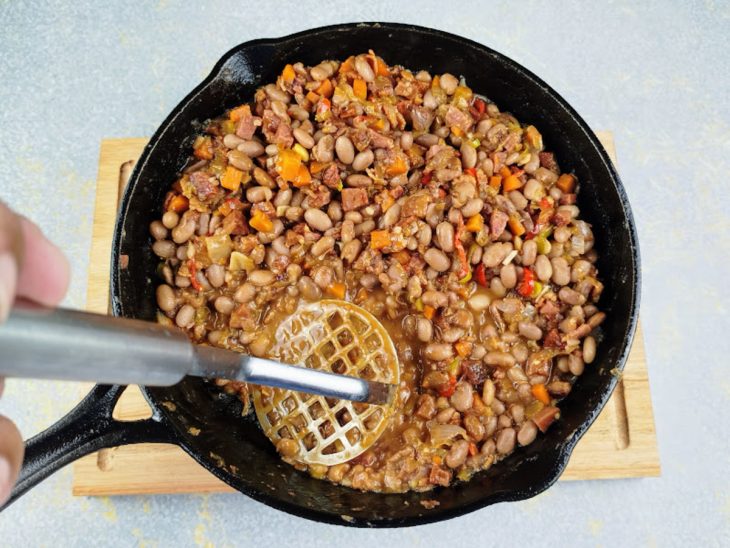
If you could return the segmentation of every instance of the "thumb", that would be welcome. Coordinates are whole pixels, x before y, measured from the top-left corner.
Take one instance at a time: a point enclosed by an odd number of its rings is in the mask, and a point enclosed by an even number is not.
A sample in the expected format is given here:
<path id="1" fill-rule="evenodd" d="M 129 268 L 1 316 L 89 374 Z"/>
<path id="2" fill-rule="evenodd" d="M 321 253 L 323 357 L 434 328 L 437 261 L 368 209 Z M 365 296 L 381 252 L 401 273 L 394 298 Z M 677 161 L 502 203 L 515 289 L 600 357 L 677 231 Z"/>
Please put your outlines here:
<path id="1" fill-rule="evenodd" d="M 17 479 L 22 464 L 24 453 L 24 446 L 21 434 L 14 423 L 4 416 L 0 415 L 0 505 L 4 504 L 9 497 Z"/>

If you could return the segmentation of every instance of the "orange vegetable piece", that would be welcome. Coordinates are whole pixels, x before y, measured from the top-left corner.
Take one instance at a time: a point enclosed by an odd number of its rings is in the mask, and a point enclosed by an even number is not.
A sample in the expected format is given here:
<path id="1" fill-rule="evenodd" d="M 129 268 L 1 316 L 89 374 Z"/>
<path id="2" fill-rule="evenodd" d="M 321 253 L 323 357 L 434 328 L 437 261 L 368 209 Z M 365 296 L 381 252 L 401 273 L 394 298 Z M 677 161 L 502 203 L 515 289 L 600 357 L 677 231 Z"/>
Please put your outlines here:
<path id="1" fill-rule="evenodd" d="M 393 162 L 386 170 L 386 174 L 391 177 L 403 174 L 408 171 L 408 166 L 403 157 L 397 156 Z"/>
<path id="2" fill-rule="evenodd" d="M 302 161 L 301 156 L 291 149 L 280 150 L 276 164 L 276 170 L 285 182 L 292 182 L 296 180 L 300 173 L 300 167 Z"/>
<path id="3" fill-rule="evenodd" d="M 474 442 L 470 442 L 468 451 L 470 456 L 474 456 L 477 454 L 478 450 L 478 449 L 475 443 Z"/>
<path id="4" fill-rule="evenodd" d="M 202 159 L 209 160 L 213 159 L 212 141 L 210 137 L 206 136 L 205 137 L 199 136 L 195 141 L 193 146 L 194 152 L 195 157 Z"/>
<path id="5" fill-rule="evenodd" d="M 440 86 L 440 78 L 437 74 L 436 76 L 434 76 L 432 80 L 431 87 L 433 89 L 439 88 Z"/>
<path id="6" fill-rule="evenodd" d="M 309 169 L 311 173 L 312 174 L 316 174 L 322 171 L 327 167 L 329 166 L 329 163 L 314 161 L 313 160 L 310 164 Z"/>
<path id="7" fill-rule="evenodd" d="M 451 133 L 452 133 L 455 135 L 460 137 L 464 135 L 464 133 L 462 129 L 460 127 L 456 126 L 452 126 L 450 129 Z"/>
<path id="8" fill-rule="evenodd" d="M 504 193 L 507 193 L 517 189 L 521 188 L 524 184 L 520 178 L 511 174 L 504 179 L 504 180 L 502 189 Z"/>
<path id="9" fill-rule="evenodd" d="M 335 282 L 327 287 L 327 292 L 334 297 L 338 299 L 344 299 L 346 292 L 346 287 L 344 283 L 339 282 Z"/>
<path id="10" fill-rule="evenodd" d="M 183 195 L 177 195 L 172 198 L 169 204 L 168 210 L 174 211 L 177 213 L 181 213 L 185 211 L 189 208 L 189 202 L 188 198 Z"/>
<path id="11" fill-rule="evenodd" d="M 371 248 L 376 250 L 385 248 L 389 246 L 391 242 L 389 232 L 386 230 L 377 230 L 371 232 Z"/>
<path id="12" fill-rule="evenodd" d="M 511 175 L 512 173 L 507 166 L 502 166 L 499 172 L 502 177 L 505 178 Z"/>
<path id="13" fill-rule="evenodd" d="M 400 264 L 404 266 L 410 262 L 410 253 L 404 249 L 393 254 L 392 255 Z"/>
<path id="14" fill-rule="evenodd" d="M 520 236 L 527 232 L 519 218 L 515 216 L 511 216 L 508 221 L 508 223 L 510 230 L 514 236 Z"/>
<path id="15" fill-rule="evenodd" d="M 291 84 L 296 76 L 295 70 L 291 64 L 287 64 L 284 68 L 281 75 L 283 81 L 287 84 Z"/>
<path id="16" fill-rule="evenodd" d="M 243 116 L 251 114 L 250 107 L 249 105 L 242 105 L 235 108 L 230 111 L 229 115 L 229 119 L 234 123 L 239 121 Z"/>
<path id="17" fill-rule="evenodd" d="M 229 190 L 235 191 L 239 188 L 242 181 L 243 172 L 232 166 L 227 166 L 223 176 L 221 179 L 221 186 Z"/>
<path id="18" fill-rule="evenodd" d="M 293 183 L 294 186 L 300 188 L 310 184 L 312 180 L 311 174 L 310 173 L 306 166 L 302 164 L 299 168 L 298 174 Z"/>
<path id="19" fill-rule="evenodd" d="M 306 95 L 306 99 L 310 101 L 313 105 L 317 103 L 319 100 L 319 95 L 318 95 L 313 91 L 309 91 Z"/>
<path id="20" fill-rule="evenodd" d="M 539 383 L 532 386 L 531 391 L 534 397 L 541 402 L 546 405 L 550 405 L 551 399 L 544 383 Z"/>
<path id="21" fill-rule="evenodd" d="M 325 97 L 331 97 L 334 91 L 334 87 L 329 79 L 324 79 L 319 87 L 315 90 L 318 95 Z"/>
<path id="22" fill-rule="evenodd" d="M 273 232 L 273 223 L 265 213 L 260 210 L 255 210 L 248 224 L 255 229 L 260 232 Z"/>
<path id="23" fill-rule="evenodd" d="M 459 341 L 454 344 L 455 350 L 460 357 L 466 357 L 470 355 L 473 347 L 473 343 L 466 341 Z"/>
<path id="24" fill-rule="evenodd" d="M 571 193 L 574 191 L 576 184 L 576 180 L 574 176 L 570 174 L 562 174 L 558 179 L 556 185 L 562 192 L 567 193 Z"/>
<path id="25" fill-rule="evenodd" d="M 489 185 L 490 187 L 495 189 L 495 190 L 499 191 L 500 188 L 502 183 L 502 177 L 499 175 L 494 175 L 489 178 Z"/>
<path id="26" fill-rule="evenodd" d="M 465 230 L 472 232 L 476 232 L 475 233 L 480 231 L 484 225 L 484 220 L 481 214 L 475 214 L 474 216 L 470 217 L 465 226 Z"/>
<path id="27" fill-rule="evenodd" d="M 365 81 L 361 79 L 355 79 L 353 82 L 353 89 L 354 95 L 362 100 L 365 100 L 367 96 L 367 85 Z"/>
<path id="28" fill-rule="evenodd" d="M 381 57 L 374 56 L 375 62 L 375 69 L 376 75 L 384 76 L 388 77 L 390 75 L 387 64 L 385 62 Z"/>
<path id="29" fill-rule="evenodd" d="M 426 318 L 430 320 L 435 316 L 435 312 L 436 312 L 435 308 L 429 305 L 425 305 L 424 308 L 423 313 Z"/>
<path id="30" fill-rule="evenodd" d="M 347 59 L 340 65 L 339 69 L 339 73 L 350 72 L 354 70 L 354 56 L 351 56 Z"/>
<path id="31" fill-rule="evenodd" d="M 437 455 L 436 455 L 432 457 L 432 461 L 434 465 L 441 465 L 443 461 L 441 457 Z"/>

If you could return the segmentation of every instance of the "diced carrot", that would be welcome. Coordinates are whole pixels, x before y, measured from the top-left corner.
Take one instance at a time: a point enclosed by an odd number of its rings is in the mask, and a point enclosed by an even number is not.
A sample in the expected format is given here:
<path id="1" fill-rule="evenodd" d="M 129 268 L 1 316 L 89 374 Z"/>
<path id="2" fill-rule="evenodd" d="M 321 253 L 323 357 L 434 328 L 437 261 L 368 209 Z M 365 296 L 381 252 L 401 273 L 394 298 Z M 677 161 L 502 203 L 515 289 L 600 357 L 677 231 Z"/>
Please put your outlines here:
<path id="1" fill-rule="evenodd" d="M 239 121 L 243 116 L 251 114 L 250 107 L 249 105 L 242 105 L 235 108 L 230 111 L 229 115 L 229 119 L 234 123 Z"/>
<path id="2" fill-rule="evenodd" d="M 287 64 L 284 68 L 281 75 L 283 81 L 287 84 L 291 84 L 296 76 L 295 70 L 291 64 Z"/>
<path id="3" fill-rule="evenodd" d="M 255 229 L 260 232 L 273 232 L 273 222 L 269 218 L 263 211 L 259 210 L 255 210 L 248 224 Z"/>
<path id="4" fill-rule="evenodd" d="M 383 59 L 373 54 L 374 64 L 375 64 L 374 69 L 376 75 L 385 76 L 390 76 L 389 71 L 387 65 Z"/>
<path id="5" fill-rule="evenodd" d="M 311 173 L 312 174 L 316 174 L 322 171 L 330 165 L 329 163 L 324 162 L 312 161 L 310 164 L 309 169 Z"/>
<path id="6" fill-rule="evenodd" d="M 423 309 L 423 313 L 426 318 L 430 320 L 435 316 L 436 309 L 433 307 L 429 305 L 425 305 Z"/>
<path id="7" fill-rule="evenodd" d="M 505 178 L 512 174 L 508 167 L 504 166 L 502 166 L 499 172 L 502 177 Z"/>
<path id="8" fill-rule="evenodd" d="M 194 154 L 197 158 L 206 160 L 210 160 L 213 158 L 212 139 L 208 136 L 199 136 L 195 141 L 193 145 Z"/>
<path id="9" fill-rule="evenodd" d="M 306 166 L 302 164 L 300 165 L 298 174 L 294 181 L 292 182 L 294 186 L 300 188 L 306 186 L 310 184 L 312 180 L 310 173 Z"/>
<path id="10" fill-rule="evenodd" d="M 473 343 L 466 341 L 459 341 L 454 344 L 454 347 L 458 355 L 463 358 L 468 356 L 472 353 Z"/>
<path id="11" fill-rule="evenodd" d="M 474 232 L 476 233 L 480 231 L 484 225 L 484 220 L 481 214 L 476 214 L 470 218 L 465 225 L 465 229 L 470 232 Z"/>
<path id="12" fill-rule="evenodd" d="M 385 195 L 381 203 L 381 208 L 384 214 L 395 202 L 395 199 L 388 193 L 384 193 Z"/>
<path id="13" fill-rule="evenodd" d="M 440 78 L 437 74 L 436 76 L 434 76 L 432 80 L 431 87 L 433 89 L 440 87 Z"/>
<path id="14" fill-rule="evenodd" d="M 351 56 L 347 59 L 340 65 L 339 70 L 340 73 L 350 72 L 354 70 L 354 56 Z"/>
<path id="15" fill-rule="evenodd" d="M 393 163 L 388 166 L 386 170 L 386 174 L 391 177 L 403 174 L 408 171 L 408 167 L 405 161 L 402 156 L 397 156 L 393 162 Z"/>
<path id="16" fill-rule="evenodd" d="M 367 96 L 367 83 L 363 80 L 358 78 L 353 81 L 353 89 L 354 95 L 362 100 L 365 100 Z"/>
<path id="17" fill-rule="evenodd" d="M 223 176 L 221 179 L 221 186 L 229 190 L 236 191 L 240 187 L 243 175 L 243 171 L 239 170 L 232 166 L 227 166 Z"/>
<path id="18" fill-rule="evenodd" d="M 544 383 L 539 383 L 532 386 L 531 391 L 534 397 L 545 405 L 550 405 L 551 399 Z"/>
<path id="19" fill-rule="evenodd" d="M 514 236 L 522 236 L 526 231 L 526 230 L 519 218 L 516 216 L 510 216 L 508 223 L 510 230 Z"/>
<path id="20" fill-rule="evenodd" d="M 188 198 L 183 195 L 177 195 L 172 198 L 169 204 L 169 208 L 168 209 L 177 213 L 181 213 L 185 211 L 189 208 L 189 202 Z"/>
<path id="21" fill-rule="evenodd" d="M 319 87 L 315 90 L 318 95 L 328 98 L 331 97 L 334 91 L 334 87 L 329 79 L 324 79 L 321 83 Z"/>
<path id="22" fill-rule="evenodd" d="M 344 283 L 339 282 L 335 282 L 327 287 L 327 292 L 332 296 L 338 299 L 344 299 L 346 292 L 346 287 Z"/>
<path id="23" fill-rule="evenodd" d="M 440 456 L 436 455 L 435 454 L 432 458 L 432 463 L 437 466 L 441 465 L 443 461 L 443 460 Z"/>
<path id="24" fill-rule="evenodd" d="M 575 188 L 576 180 L 574 176 L 570 174 L 562 174 L 558 179 L 556 185 L 562 192 L 567 193 L 572 193 Z"/>
<path id="25" fill-rule="evenodd" d="M 490 187 L 495 189 L 495 190 L 499 191 L 502 181 L 502 177 L 499 175 L 494 175 L 489 178 L 489 185 Z"/>
<path id="26" fill-rule="evenodd" d="M 277 159 L 276 166 L 277 171 L 284 181 L 291 182 L 295 181 L 299 175 L 302 162 L 301 156 L 294 151 L 289 149 L 285 149 L 280 151 Z"/>
<path id="27" fill-rule="evenodd" d="M 407 265 L 410 261 L 410 253 L 404 249 L 393 254 L 392 253 L 393 258 L 394 258 L 403 266 Z"/>
<path id="28" fill-rule="evenodd" d="M 511 174 L 512 175 L 507 176 L 504 180 L 502 191 L 505 193 L 511 192 L 512 190 L 516 190 L 522 187 L 524 184 L 520 178 L 516 176 Z"/>
<path id="29" fill-rule="evenodd" d="M 474 442 L 470 442 L 468 451 L 470 456 L 474 456 L 477 454 L 478 450 L 477 446 Z"/>
<path id="30" fill-rule="evenodd" d="M 391 244 L 389 231 L 385 230 L 377 230 L 371 232 L 371 241 L 370 245 L 372 249 L 378 250 L 389 246 Z"/>
<path id="31" fill-rule="evenodd" d="M 456 126 L 452 126 L 450 129 L 453 134 L 459 137 L 463 136 L 464 134 L 463 130 L 460 127 Z"/>
<path id="32" fill-rule="evenodd" d="M 306 95 L 306 99 L 310 101 L 313 105 L 317 103 L 319 100 L 319 95 L 318 95 L 313 91 L 309 91 Z"/>

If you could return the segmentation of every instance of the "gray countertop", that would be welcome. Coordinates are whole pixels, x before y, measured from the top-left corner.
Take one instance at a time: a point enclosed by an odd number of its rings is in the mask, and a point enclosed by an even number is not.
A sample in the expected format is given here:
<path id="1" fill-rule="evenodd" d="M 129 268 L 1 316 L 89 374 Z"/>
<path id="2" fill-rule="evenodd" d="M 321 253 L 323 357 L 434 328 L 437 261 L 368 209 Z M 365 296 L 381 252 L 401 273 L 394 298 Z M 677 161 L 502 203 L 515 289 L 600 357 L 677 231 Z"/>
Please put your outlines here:
<path id="1" fill-rule="evenodd" d="M 0 516 L 0 536 L 4 545 L 226 546 L 230 545 L 305 546 L 448 545 L 595 546 L 730 545 L 730 481 L 727 434 L 720 432 L 730 421 L 728 258 L 730 251 L 730 43 L 730 7 L 720 2 L 666 2 L 644 7 L 635 2 L 569 3 L 511 2 L 360 2 L 353 5 L 312 1 L 256 3 L 159 1 L 105 10 L 100 2 L 0 2 L 0 198 L 35 221 L 65 250 L 73 265 L 73 280 L 65 305 L 84 307 L 99 141 L 105 137 L 149 136 L 178 101 L 206 75 L 221 54 L 240 42 L 339 22 L 377 20 L 408 22 L 455 32 L 497 49 L 541 76 L 573 105 L 593 128 L 614 131 L 620 170 L 638 223 L 643 263 L 642 315 L 663 473 L 661 478 L 561 483 L 531 501 L 496 506 L 447 522 L 401 530 L 371 531 L 321 525 L 280 513 L 240 495 L 75 498 L 70 495 L 71 471 L 68 467 L 36 488 Z M 0 412 L 14 418 L 27 438 L 59 418 L 80 396 L 77 384 L 10 380 L 0 404 Z"/>

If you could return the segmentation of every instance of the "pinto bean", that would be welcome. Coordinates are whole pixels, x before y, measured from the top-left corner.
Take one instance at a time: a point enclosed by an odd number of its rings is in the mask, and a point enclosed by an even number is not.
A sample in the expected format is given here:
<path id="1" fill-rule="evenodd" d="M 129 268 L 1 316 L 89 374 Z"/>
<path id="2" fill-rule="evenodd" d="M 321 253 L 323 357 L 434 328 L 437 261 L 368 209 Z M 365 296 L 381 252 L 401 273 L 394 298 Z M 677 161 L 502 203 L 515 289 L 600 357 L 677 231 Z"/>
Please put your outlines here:
<path id="1" fill-rule="evenodd" d="M 259 142 L 254 140 L 250 140 L 241 142 L 236 148 L 240 151 L 244 153 L 250 158 L 254 158 L 260 156 L 264 153 L 265 147 Z"/>
<path id="2" fill-rule="evenodd" d="M 346 182 L 348 186 L 356 188 L 369 188 L 373 183 L 372 179 L 366 175 L 360 174 L 352 174 L 347 177 Z"/>
<path id="3" fill-rule="evenodd" d="M 454 248 L 454 233 L 455 233 L 453 225 L 447 222 L 440 222 L 436 228 L 436 240 L 441 250 L 447 253 L 453 252 Z"/>
<path id="4" fill-rule="evenodd" d="M 538 255 L 535 262 L 535 272 L 539 280 L 543 282 L 547 281 L 552 277 L 553 273 L 553 268 L 551 263 L 549 259 L 544 255 Z"/>
<path id="5" fill-rule="evenodd" d="M 224 296 L 219 296 L 214 302 L 214 306 L 216 310 L 220 313 L 225 314 L 230 314 L 233 310 L 235 306 L 234 301 L 230 297 Z"/>
<path id="6" fill-rule="evenodd" d="M 433 337 L 433 326 L 430 320 L 424 317 L 418 317 L 416 324 L 416 331 L 418 339 L 423 342 L 430 342 Z"/>
<path id="7" fill-rule="evenodd" d="M 462 217 L 468 218 L 480 213 L 484 205 L 484 201 L 480 198 L 472 198 L 467 201 L 461 209 Z"/>
<path id="8" fill-rule="evenodd" d="M 238 150 L 232 150 L 227 155 L 229 163 L 234 167 L 242 171 L 246 172 L 250 171 L 253 167 L 253 163 L 249 157 L 245 152 Z"/>
<path id="9" fill-rule="evenodd" d="M 323 233 L 333 227 L 333 222 L 325 212 L 321 210 L 313 208 L 309 208 L 304 213 L 304 218 L 307 223 L 312 229 Z"/>
<path id="10" fill-rule="evenodd" d="M 347 136 L 343 135 L 336 139 L 335 144 L 335 149 L 338 159 L 344 164 L 349 165 L 354 161 L 355 155 L 355 150 L 352 141 Z"/>
<path id="11" fill-rule="evenodd" d="M 194 321 L 195 313 L 195 308 L 189 304 L 184 304 L 180 309 L 176 315 L 175 320 L 176 325 L 181 328 L 187 328 L 191 327 Z"/>
<path id="12" fill-rule="evenodd" d="M 465 463 L 468 455 L 469 447 L 469 441 L 461 439 L 455 442 L 451 447 L 444 460 L 446 465 L 453 469 L 460 467 Z"/>
<path id="13" fill-rule="evenodd" d="M 453 348 L 451 344 L 437 343 L 431 343 L 424 348 L 424 355 L 427 359 L 435 361 L 441 361 L 449 359 L 453 357 Z"/>
<path id="14" fill-rule="evenodd" d="M 517 440 L 520 446 L 525 446 L 531 444 L 536 438 L 538 429 L 534 422 L 529 420 L 523 424 L 519 431 L 517 435 Z"/>
<path id="15" fill-rule="evenodd" d="M 584 362 L 589 364 L 593 362 L 595 358 L 596 352 L 596 342 L 595 337 L 589 336 L 584 339 L 582 348 L 583 354 L 583 358 Z"/>
<path id="16" fill-rule="evenodd" d="M 461 157 L 463 168 L 466 169 L 475 168 L 477 161 L 477 153 L 475 148 L 469 143 L 465 141 L 462 144 L 460 148 Z"/>
<path id="17" fill-rule="evenodd" d="M 295 128 L 292 132 L 294 137 L 301 145 L 307 149 L 312 149 L 315 144 L 314 138 L 307 132 L 300 128 Z"/>
<path id="18" fill-rule="evenodd" d="M 262 287 L 267 286 L 273 283 L 276 277 L 274 273 L 268 270 L 254 270 L 248 274 L 248 281 L 255 286 Z"/>
<path id="19" fill-rule="evenodd" d="M 561 301 L 571 305 L 581 305 L 585 303 L 585 297 L 580 293 L 571 288 L 565 286 L 560 289 L 558 295 Z"/>
<path id="20" fill-rule="evenodd" d="M 362 78 L 364 80 L 367 82 L 373 82 L 375 79 L 375 74 L 367 59 L 364 55 L 360 55 L 355 58 L 354 65 L 356 70 Z"/>
<path id="21" fill-rule="evenodd" d="M 427 305 L 437 308 L 445 307 L 448 303 L 448 297 L 443 293 L 438 291 L 432 290 L 427 290 L 422 295 L 422 302 Z"/>
<path id="22" fill-rule="evenodd" d="M 464 412 L 472 408 L 473 402 L 473 390 L 471 385 L 466 382 L 458 382 L 450 399 L 452 405 L 457 411 Z"/>
<path id="23" fill-rule="evenodd" d="M 369 167 L 373 163 L 374 159 L 374 154 L 371 149 L 367 149 L 358 153 L 351 162 L 351 166 L 354 171 L 363 171 Z"/>
<path id="24" fill-rule="evenodd" d="M 534 340 L 536 341 L 541 339 L 543 334 L 541 329 L 535 324 L 530 322 L 519 322 L 518 326 L 520 334 L 526 338 L 530 340 Z"/>
<path id="25" fill-rule="evenodd" d="M 511 289 L 515 287 L 517 283 L 517 275 L 516 268 L 514 264 L 510 263 L 510 264 L 502 266 L 500 273 L 500 279 L 502 283 L 506 289 Z"/>
<path id="26" fill-rule="evenodd" d="M 352 264 L 357 258 L 360 253 L 362 247 L 362 243 L 359 239 L 354 239 L 343 245 L 341 251 L 340 256 L 342 260 L 348 262 L 346 263 Z"/>
<path id="27" fill-rule="evenodd" d="M 319 257 L 334 248 L 335 243 L 335 239 L 331 236 L 324 236 L 313 244 L 310 251 L 314 257 Z"/>
<path id="28" fill-rule="evenodd" d="M 206 269 L 206 276 L 211 286 L 215 288 L 221 287 L 223 285 L 225 278 L 225 267 L 221 265 L 217 264 L 213 264 Z"/>
<path id="29" fill-rule="evenodd" d="M 297 286 L 303 298 L 310 301 L 314 301 L 318 300 L 321 296 L 321 290 L 314 282 L 310 277 L 306 276 L 302 276 L 297 282 Z"/>
<path id="30" fill-rule="evenodd" d="M 522 254 L 522 266 L 530 266 L 534 264 L 537 256 L 537 243 L 533 240 L 528 240 L 523 243 Z"/>
<path id="31" fill-rule="evenodd" d="M 515 363 L 515 358 L 510 354 L 506 352 L 491 351 L 486 354 L 484 358 L 484 362 L 488 365 L 503 367 L 512 367 Z"/>
<path id="32" fill-rule="evenodd" d="M 435 248 L 429 248 L 424 254 L 423 258 L 429 266 L 438 272 L 445 272 L 450 268 L 451 262 L 444 252 Z"/>
<path id="33" fill-rule="evenodd" d="M 156 288 L 156 297 L 159 308 L 165 312 L 171 312 L 176 307 L 176 298 L 174 290 L 168 285 L 162 284 Z"/>
<path id="34" fill-rule="evenodd" d="M 563 286 L 570 283 L 570 269 L 566 260 L 562 257 L 556 257 L 551 260 L 552 268 L 552 281 L 557 285 Z"/>
<path id="35" fill-rule="evenodd" d="M 516 438 L 516 431 L 512 428 L 503 428 L 498 435 L 496 442 L 496 448 L 499 453 L 503 455 L 508 454 L 512 452 L 515 446 Z"/>
<path id="36" fill-rule="evenodd" d="M 177 249 L 174 243 L 168 240 L 158 240 L 153 243 L 152 248 L 153 252 L 157 255 L 162 258 L 170 258 L 175 257 Z"/>

